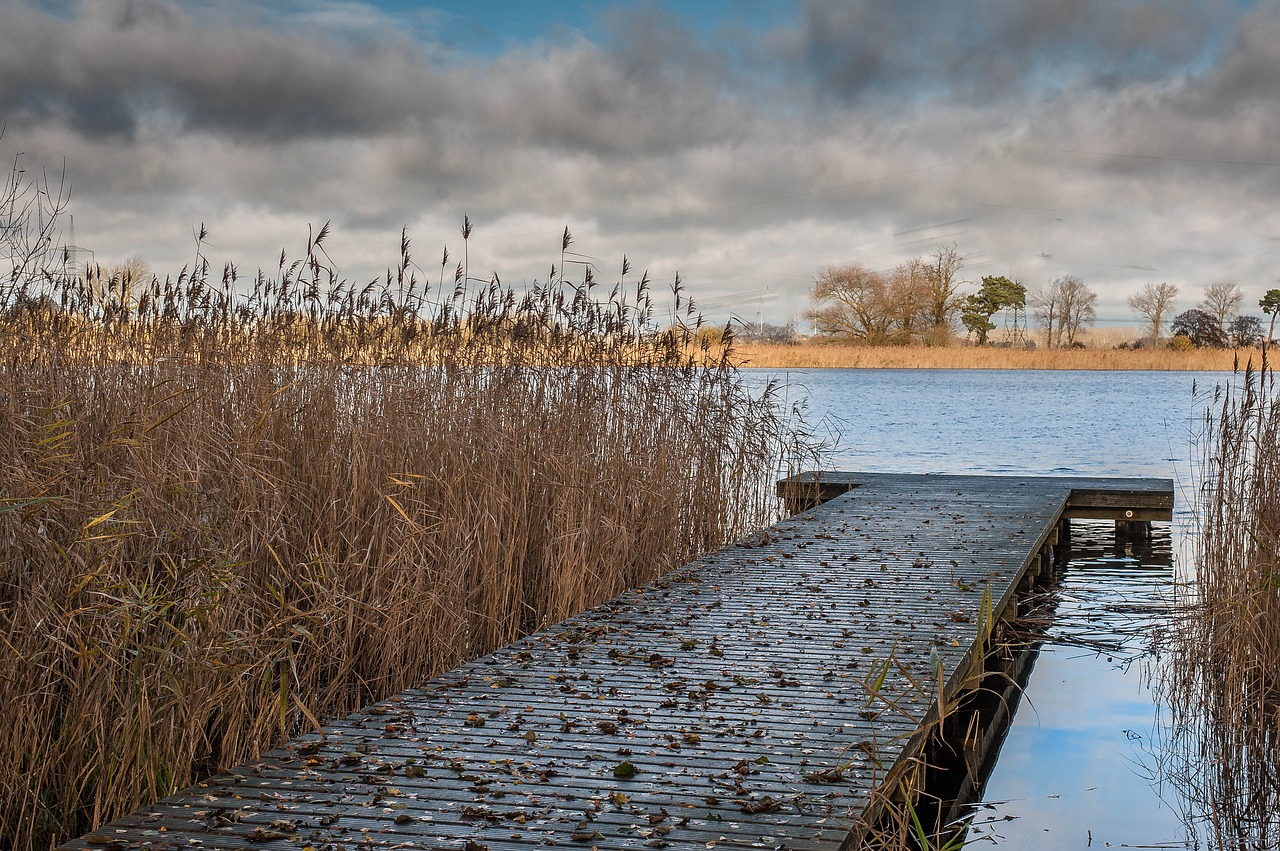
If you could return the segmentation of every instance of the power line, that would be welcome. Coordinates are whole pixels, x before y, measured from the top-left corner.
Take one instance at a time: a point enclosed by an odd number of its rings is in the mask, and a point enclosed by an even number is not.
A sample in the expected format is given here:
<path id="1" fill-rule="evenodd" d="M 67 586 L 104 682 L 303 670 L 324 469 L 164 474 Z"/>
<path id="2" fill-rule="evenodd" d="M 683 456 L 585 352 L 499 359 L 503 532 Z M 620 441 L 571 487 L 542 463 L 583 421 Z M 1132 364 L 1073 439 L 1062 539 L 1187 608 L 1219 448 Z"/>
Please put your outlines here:
<path id="1" fill-rule="evenodd" d="M 942 223 L 905 230 L 893 233 L 895 237 L 926 230 L 943 228 L 952 225 L 969 221 L 973 218 L 970 216 Z"/>
<path id="2" fill-rule="evenodd" d="M 808 197 L 830 192 L 853 188 L 946 167 L 973 160 L 975 156 L 966 157 L 852 182 L 734 204 L 649 218 L 600 223 L 599 231 L 630 225 L 646 224 L 729 211 Z"/>
<path id="3" fill-rule="evenodd" d="M 970 206 L 977 208 L 987 208 L 1006 209 L 1027 210 L 1049 212 L 1061 212 L 1056 208 L 1047 208 L 1032 206 L 1005 204 L 981 203 L 974 203 Z"/>
<path id="4" fill-rule="evenodd" d="M 895 249 L 899 249 L 908 246 L 920 243 L 939 242 L 955 239 L 953 238 L 970 233 L 972 229 L 966 229 L 950 233 L 898 242 L 895 241 L 894 245 Z"/>
<path id="5" fill-rule="evenodd" d="M 1280 163 L 1273 162 L 1245 161 L 1153 155 L 1090 151 L 1074 149 L 1053 148 L 1052 150 L 1065 153 L 1090 156 L 1181 162 L 1185 162 L 1224 165 L 1234 165 L 1264 167 L 1280 167 Z"/>

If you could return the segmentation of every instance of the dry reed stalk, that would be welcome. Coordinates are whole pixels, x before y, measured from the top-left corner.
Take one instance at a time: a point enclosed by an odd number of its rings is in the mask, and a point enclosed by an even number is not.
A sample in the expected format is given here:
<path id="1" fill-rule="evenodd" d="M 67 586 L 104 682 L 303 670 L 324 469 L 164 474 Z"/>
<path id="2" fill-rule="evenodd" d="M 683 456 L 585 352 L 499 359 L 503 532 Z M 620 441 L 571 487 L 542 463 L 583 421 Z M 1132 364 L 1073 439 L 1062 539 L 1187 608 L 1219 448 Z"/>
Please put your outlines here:
<path id="1" fill-rule="evenodd" d="M 889 848 L 898 851 L 928 851 L 932 849 L 958 849 L 965 845 L 970 817 L 947 823 L 945 816 L 955 801 L 941 800 L 936 778 L 954 770 L 956 761 L 962 760 L 971 777 L 978 773 L 979 745 L 985 733 L 979 716 L 970 709 L 973 698 L 988 690 L 991 681 L 1008 679 L 997 660 L 1008 656 L 1021 641 L 1012 637 L 1011 627 L 994 616 L 990 588 L 986 588 L 977 614 L 972 666 L 963 678 L 947 682 L 941 660 L 937 660 L 933 676 L 914 674 L 892 654 L 875 666 L 863 684 L 869 695 L 867 707 L 882 706 L 886 711 L 905 712 L 918 726 L 905 742 L 896 763 L 891 766 L 872 764 L 884 773 L 874 779 L 870 796 L 863 802 L 855 826 L 852 847 L 864 851 Z M 900 699 L 905 693 L 925 697 L 927 709 L 920 716 L 905 708 Z"/>
<path id="2" fill-rule="evenodd" d="M 774 519 L 772 485 L 789 449 L 809 446 L 775 405 L 772 390 L 752 394 L 734 373 L 729 353 L 696 346 L 693 306 L 681 304 L 688 321 L 661 331 L 654 320 L 648 279 L 622 279 L 607 298 L 597 298 L 590 275 L 576 283 L 559 274 L 526 294 L 458 272 L 452 287 L 436 290 L 413 276 L 406 237 L 400 266 L 366 286 L 337 279 L 320 248 L 328 227 L 310 239 L 302 258 L 244 285 L 230 266 L 213 279 L 199 243 L 195 264 L 174 279 L 133 283 L 20 274 L 0 302 L 0 707 L 0 847 L 48 847 L 271 747 L 283 738 L 374 701 L 663 573 Z"/>
<path id="3" fill-rule="evenodd" d="M 1188 822 L 1195 833 L 1207 833 L 1218 848 L 1275 848 L 1280 841 L 1280 396 L 1264 352 L 1261 371 L 1249 364 L 1222 393 L 1216 413 L 1208 413 L 1197 517 L 1196 577 L 1181 590 L 1182 611 L 1165 686 L 1172 708 L 1173 740 L 1189 802 Z"/>
<path id="4" fill-rule="evenodd" d="M 1013 349 L 965 346 L 947 347 L 874 347 L 811 343 L 798 345 L 744 344 L 735 345 L 735 363 L 744 367 L 785 368 L 954 369 L 1075 370 L 1161 370 L 1230 371 L 1237 358 L 1247 359 L 1254 351 L 1208 350 L 1175 351 L 1169 350 L 1063 349 Z"/>

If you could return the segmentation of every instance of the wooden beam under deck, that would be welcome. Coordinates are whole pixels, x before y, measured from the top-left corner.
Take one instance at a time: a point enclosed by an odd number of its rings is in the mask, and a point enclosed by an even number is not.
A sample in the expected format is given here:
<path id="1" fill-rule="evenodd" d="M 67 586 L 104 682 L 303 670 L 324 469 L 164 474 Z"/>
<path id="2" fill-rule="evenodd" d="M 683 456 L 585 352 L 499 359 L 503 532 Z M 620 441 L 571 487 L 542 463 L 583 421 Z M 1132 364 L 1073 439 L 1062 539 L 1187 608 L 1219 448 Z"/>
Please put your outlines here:
<path id="1" fill-rule="evenodd" d="M 909 474 L 819 471 L 803 473 L 778 482 L 777 493 L 794 513 L 871 483 L 905 479 L 945 479 L 961 485 L 968 479 L 1005 479 L 1011 482 L 1028 481 L 1055 485 L 1067 490 L 1062 515 L 1063 519 L 1099 519 L 1127 521 L 1171 521 L 1173 516 L 1174 490 L 1172 479 L 1119 477 L 1033 477 Z"/>

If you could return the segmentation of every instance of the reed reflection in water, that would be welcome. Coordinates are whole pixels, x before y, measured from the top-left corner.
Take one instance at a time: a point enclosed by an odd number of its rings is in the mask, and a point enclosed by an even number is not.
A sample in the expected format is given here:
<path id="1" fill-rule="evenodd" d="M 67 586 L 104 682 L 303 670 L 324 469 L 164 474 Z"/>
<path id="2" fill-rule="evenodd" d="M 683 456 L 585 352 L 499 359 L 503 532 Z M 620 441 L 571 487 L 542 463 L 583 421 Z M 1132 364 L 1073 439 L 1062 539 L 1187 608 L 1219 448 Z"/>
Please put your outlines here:
<path id="1" fill-rule="evenodd" d="M 1019 709 L 976 814 L 969 838 L 990 840 L 1002 848 L 1042 849 L 1131 846 L 1173 848 L 1189 847 L 1183 822 L 1182 790 L 1162 780 L 1166 759 L 1162 723 L 1168 712 L 1151 683 L 1158 665 L 1165 664 L 1155 653 L 1156 645 L 1169 626 L 1171 591 L 1174 579 L 1171 530 L 1158 527 L 1149 545 L 1117 544 L 1110 523 L 1074 521 L 1070 549 L 1059 581 L 1027 624 L 1044 627 L 1044 642 Z"/>

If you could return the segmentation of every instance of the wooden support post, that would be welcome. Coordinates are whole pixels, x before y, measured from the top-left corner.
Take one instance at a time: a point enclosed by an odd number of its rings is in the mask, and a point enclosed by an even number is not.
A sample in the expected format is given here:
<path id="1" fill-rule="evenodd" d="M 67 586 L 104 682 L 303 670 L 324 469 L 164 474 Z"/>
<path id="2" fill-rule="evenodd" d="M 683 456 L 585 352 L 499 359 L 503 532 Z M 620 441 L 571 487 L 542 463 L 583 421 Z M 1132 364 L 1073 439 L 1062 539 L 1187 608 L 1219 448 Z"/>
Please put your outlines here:
<path id="1" fill-rule="evenodd" d="M 1117 542 L 1149 541 L 1152 537 L 1152 529 L 1151 522 L 1147 520 L 1117 519 L 1115 523 L 1115 535 Z M 1129 511 L 1127 515 L 1132 516 L 1133 512 Z"/>
<path id="2" fill-rule="evenodd" d="M 1000 622 L 1011 622 L 1017 619 L 1019 615 L 1020 601 L 1024 588 L 1020 585 L 1016 592 L 1005 606 L 997 615 L 996 620 Z M 1023 583 L 1029 583 L 1031 579 L 1024 577 Z"/>

